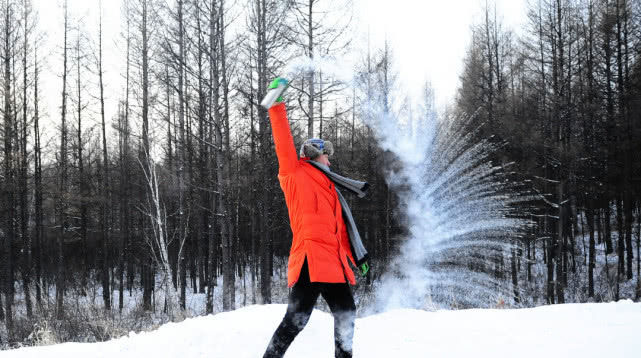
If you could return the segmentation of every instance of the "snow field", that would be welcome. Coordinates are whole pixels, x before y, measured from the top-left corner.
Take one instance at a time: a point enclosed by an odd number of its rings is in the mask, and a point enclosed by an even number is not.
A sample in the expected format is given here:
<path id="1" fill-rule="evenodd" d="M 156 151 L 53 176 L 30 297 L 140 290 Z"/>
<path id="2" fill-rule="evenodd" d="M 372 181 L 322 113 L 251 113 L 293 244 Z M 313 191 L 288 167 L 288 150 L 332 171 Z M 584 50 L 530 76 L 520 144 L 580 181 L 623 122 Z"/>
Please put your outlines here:
<path id="1" fill-rule="evenodd" d="M 641 351 L 641 304 L 627 300 L 614 303 L 565 304 L 524 309 L 479 309 L 431 312 L 405 309 L 386 312 L 357 319 L 354 341 L 354 357 L 583 357 L 638 357 Z M 32 347 L 0 352 L 1 358 L 34 357 L 178 357 L 182 358 L 195 357 L 246 358 L 261 357 L 272 334 L 284 314 L 286 306 L 281 304 L 248 306 L 235 311 L 188 319 L 180 323 L 169 323 L 152 332 L 132 333 L 122 338 L 100 343 L 66 343 L 52 346 Z M 333 358 L 333 319 L 329 313 L 315 310 L 307 326 L 296 339 L 285 357 Z"/>

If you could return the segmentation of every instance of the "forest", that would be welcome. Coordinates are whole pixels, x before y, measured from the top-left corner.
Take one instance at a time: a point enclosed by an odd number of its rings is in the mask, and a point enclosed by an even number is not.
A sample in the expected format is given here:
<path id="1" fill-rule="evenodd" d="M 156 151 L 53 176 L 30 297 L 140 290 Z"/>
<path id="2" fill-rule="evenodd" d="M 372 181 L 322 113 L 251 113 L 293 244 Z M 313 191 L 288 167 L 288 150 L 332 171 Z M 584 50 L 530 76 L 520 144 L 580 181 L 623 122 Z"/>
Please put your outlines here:
<path id="1" fill-rule="evenodd" d="M 270 81 L 296 59 L 330 59 L 338 63 L 349 54 L 356 57 L 352 81 L 312 68 L 295 80 L 285 96 L 296 145 L 313 136 L 331 141 L 337 150 L 331 166 L 333 171 L 368 181 L 373 188 L 365 199 L 347 198 L 371 259 L 372 272 L 355 290 L 365 300 L 408 233 L 397 186 L 391 185 L 387 174 L 399 163 L 393 154 L 378 146 L 379 136 L 368 123 L 368 102 L 380 101 L 391 119 L 413 100 L 421 103 L 429 120 L 459 122 L 478 140 L 487 140 L 497 145 L 491 160 L 507 165 L 510 180 L 518 181 L 536 198 L 520 211 L 532 223 L 527 233 L 513 240 L 513 248 L 487 260 L 489 272 L 512 292 L 509 296 L 498 296 L 495 305 L 520 307 L 573 302 L 604 302 L 641 297 L 641 2 L 621 0 L 540 0 L 528 2 L 526 25 L 520 29 L 508 29 L 494 3 L 487 2 L 472 29 L 456 95 L 445 108 L 435 108 L 433 89 L 426 82 L 424 98 L 410 99 L 395 76 L 404 63 L 394 57 L 394 44 L 353 50 L 352 1 L 304 0 L 280 1 L 256 0 L 123 0 L 120 4 L 120 35 L 115 39 L 104 39 L 101 1 L 95 8 L 97 22 L 83 23 L 64 0 L 55 14 L 41 14 L 33 0 L 1 0 L 0 7 L 1 110 L 0 229 L 0 347 L 49 342 L 105 340 L 186 317 L 228 311 L 249 304 L 283 303 L 288 293 L 283 278 L 292 236 L 283 195 L 277 179 L 278 168 L 267 111 L 259 105 Z M 46 37 L 38 23 L 46 15 L 58 17 L 62 35 L 56 51 L 44 53 Z M 122 73 L 104 75 L 105 41 L 117 42 Z M 47 70 L 55 75 L 57 92 L 45 94 L 39 85 Z M 117 87 L 117 108 L 106 108 L 105 89 Z M 190 309 L 193 297 L 202 297 L 202 309 Z M 58 106 L 43 111 L 44 103 L 54 98 Z"/>

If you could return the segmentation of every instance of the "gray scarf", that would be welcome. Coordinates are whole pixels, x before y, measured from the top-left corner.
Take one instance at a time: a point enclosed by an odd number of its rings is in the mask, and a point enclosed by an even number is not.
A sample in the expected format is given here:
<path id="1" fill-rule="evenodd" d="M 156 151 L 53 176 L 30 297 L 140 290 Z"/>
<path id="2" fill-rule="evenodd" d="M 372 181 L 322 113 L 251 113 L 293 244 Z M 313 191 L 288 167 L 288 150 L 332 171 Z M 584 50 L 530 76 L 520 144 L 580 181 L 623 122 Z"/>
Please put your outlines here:
<path id="1" fill-rule="evenodd" d="M 339 187 L 355 194 L 360 198 L 364 197 L 369 187 L 368 183 L 344 177 L 332 172 L 326 165 L 310 160 L 307 162 L 322 172 L 334 183 L 338 198 L 341 205 L 343 218 L 346 226 L 352 253 L 358 267 L 368 259 L 368 253 L 363 245 L 362 240 L 357 228 L 350 209 L 346 200 L 339 189 Z"/>

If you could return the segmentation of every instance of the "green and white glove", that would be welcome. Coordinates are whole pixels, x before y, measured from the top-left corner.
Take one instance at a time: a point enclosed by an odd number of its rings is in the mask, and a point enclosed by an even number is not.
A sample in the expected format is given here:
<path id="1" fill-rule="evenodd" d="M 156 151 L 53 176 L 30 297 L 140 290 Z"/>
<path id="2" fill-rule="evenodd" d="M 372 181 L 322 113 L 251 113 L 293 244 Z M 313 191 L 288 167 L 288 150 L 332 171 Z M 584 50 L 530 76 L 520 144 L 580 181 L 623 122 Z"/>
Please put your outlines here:
<path id="1" fill-rule="evenodd" d="M 287 86 L 288 82 L 286 79 L 280 77 L 276 77 L 270 84 L 268 88 L 271 89 L 278 88 L 279 86 L 280 85 Z M 281 102 L 283 101 L 283 97 L 281 96 L 279 96 L 276 100 L 276 102 Z"/>
<path id="2" fill-rule="evenodd" d="M 370 267 L 367 261 L 363 263 L 358 267 L 361 275 L 363 277 L 367 277 L 367 276 L 369 273 Z"/>

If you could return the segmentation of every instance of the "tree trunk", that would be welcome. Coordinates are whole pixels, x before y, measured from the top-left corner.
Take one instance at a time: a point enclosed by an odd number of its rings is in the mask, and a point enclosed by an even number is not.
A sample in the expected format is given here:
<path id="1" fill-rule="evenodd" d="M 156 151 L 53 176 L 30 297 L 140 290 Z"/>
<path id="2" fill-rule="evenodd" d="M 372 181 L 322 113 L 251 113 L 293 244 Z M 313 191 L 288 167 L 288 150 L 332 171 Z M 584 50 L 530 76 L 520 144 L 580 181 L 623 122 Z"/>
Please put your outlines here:
<path id="1" fill-rule="evenodd" d="M 178 249 L 178 269 L 180 273 L 180 307 L 185 310 L 186 298 L 186 263 L 185 254 L 183 248 L 188 235 L 188 226 L 186 217 L 185 194 L 185 175 L 184 171 L 186 163 L 186 146 L 185 123 L 185 108 L 184 85 L 184 62 L 185 58 L 184 45 L 183 0 L 177 0 L 178 14 L 178 48 L 179 50 L 177 62 L 178 86 L 177 88 L 178 96 L 179 143 L 177 143 L 177 149 L 179 157 L 177 174 L 178 180 L 178 190 L 179 202 L 178 215 L 179 219 L 178 228 L 178 236 L 179 240 Z"/>
<path id="2" fill-rule="evenodd" d="M 637 280 L 641 281 L 641 205 L 637 204 Z"/>
<path id="3" fill-rule="evenodd" d="M 218 94 L 216 93 L 217 89 L 212 82 L 218 74 L 215 70 L 215 54 L 214 50 L 217 46 L 216 35 L 217 27 L 216 19 L 217 9 L 215 0 L 211 0 L 209 11 L 209 42 L 208 46 L 210 66 L 209 67 L 210 73 L 209 98 L 209 111 L 208 142 L 212 143 L 214 136 L 214 126 L 212 112 L 217 110 L 217 106 L 214 105 L 214 101 Z M 218 243 L 216 239 L 215 231 L 211 226 L 208 230 L 208 236 L 207 240 L 208 244 L 207 279 L 207 298 L 206 309 L 207 313 L 213 313 L 213 300 L 214 288 L 217 284 L 217 263 Z M 213 192 L 216 187 L 213 178 L 217 178 L 217 156 L 211 154 L 208 163 L 210 183 L 212 182 L 211 188 Z M 210 195 L 210 202 L 208 206 L 214 215 L 216 215 L 217 203 L 217 194 Z M 216 151 L 212 147 L 210 152 Z"/>
<path id="4" fill-rule="evenodd" d="M 124 280 L 125 262 L 128 262 L 128 275 L 132 275 L 131 254 L 130 243 L 131 239 L 130 236 L 131 214 L 129 206 L 129 177 L 130 173 L 129 158 L 129 97 L 130 75 L 130 48 L 131 44 L 130 29 L 130 20 L 128 16 L 126 18 L 126 49 L 125 92 L 124 113 L 120 113 L 119 118 L 119 145 L 120 167 L 120 235 L 119 270 L 119 312 L 122 313 L 124 302 Z"/>
<path id="5" fill-rule="evenodd" d="M 4 111 L 3 115 L 4 119 L 4 166 L 3 205 L 2 209 L 3 225 L 3 253 L 2 266 L 3 286 L 5 297 L 4 318 L 7 331 L 10 337 L 13 332 L 13 315 L 12 311 L 13 299 L 13 254 L 12 245 L 15 235 L 15 189 L 14 185 L 15 181 L 13 163 L 14 159 L 13 146 L 14 136 L 13 132 L 14 126 L 14 122 L 11 98 L 11 55 L 10 38 L 11 30 L 10 25 L 12 21 L 11 11 L 8 7 L 3 9 L 5 14 L 4 31 L 3 61 L 4 69 Z"/>
<path id="6" fill-rule="evenodd" d="M 314 69 L 312 68 L 308 73 L 307 78 L 308 92 L 309 90 L 307 115 L 308 117 L 308 138 L 314 138 L 314 99 L 315 95 L 314 78 Z M 307 31 L 308 40 L 307 49 L 307 53 L 311 63 L 313 62 L 314 56 L 314 38 L 313 8 L 314 0 L 308 0 L 308 17 L 307 22 L 308 26 Z"/>
<path id="7" fill-rule="evenodd" d="M 34 139 L 34 185 L 35 189 L 34 198 L 35 222 L 35 238 L 37 250 L 35 252 L 35 263 L 36 300 L 39 306 L 42 300 L 42 277 L 43 245 L 43 197 L 42 174 L 41 147 L 40 136 L 38 86 L 38 65 L 37 48 L 34 47 Z"/>
<path id="8" fill-rule="evenodd" d="M 232 216 L 231 183 L 232 179 L 231 175 L 232 163 L 230 140 L 229 111 L 229 103 L 228 99 L 229 89 L 227 78 L 225 31 L 227 25 L 224 16 L 225 12 L 224 5 L 224 0 L 219 0 L 219 30 L 218 36 L 220 55 L 220 76 L 221 74 L 223 100 L 222 107 L 221 120 L 220 124 L 224 130 L 221 134 L 223 139 L 219 144 L 224 151 L 220 153 L 223 157 L 223 164 L 222 171 L 227 184 L 223 189 L 224 193 L 220 201 L 224 203 L 224 216 L 221 218 L 225 221 L 221 226 L 226 232 L 221 232 L 221 236 L 227 243 L 227 271 L 224 275 L 224 287 L 229 295 L 229 309 L 235 309 L 235 296 L 236 260 L 237 254 L 235 248 L 236 247 L 231 217 Z"/>
<path id="9" fill-rule="evenodd" d="M 517 305 L 521 303 L 521 299 L 518 286 L 518 275 L 516 261 L 516 249 L 512 247 L 511 254 L 511 270 L 512 282 L 514 297 L 514 301 Z"/>
<path id="10" fill-rule="evenodd" d="M 32 241 L 29 227 L 30 215 L 28 204 L 28 162 L 27 139 L 28 133 L 27 129 L 28 125 L 27 111 L 28 99 L 27 95 L 28 81 L 28 73 L 27 62 L 29 45 L 28 41 L 30 4 L 27 2 L 24 3 L 23 24 L 23 56 L 22 60 L 23 78 L 23 88 L 22 105 L 23 109 L 21 143 L 21 186 L 20 190 L 21 202 L 21 232 L 23 245 L 22 252 L 22 266 L 23 292 L 28 319 L 32 317 L 32 305 L 30 289 L 31 281 Z"/>
<path id="11" fill-rule="evenodd" d="M 4 307 L 2 303 L 2 296 L 4 289 L 4 283 L 2 282 L 0 282 L 0 290 L 3 292 L 0 292 L 0 321 L 4 321 L 5 319 Z"/>
<path id="12" fill-rule="evenodd" d="M 550 238 L 547 242 L 547 264 L 546 262 L 547 270 L 547 298 L 548 304 L 555 304 L 555 287 L 556 281 L 554 278 L 554 259 L 555 255 L 554 244 L 554 239 Z"/>
<path id="13" fill-rule="evenodd" d="M 614 252 L 612 239 L 611 232 L 611 223 L 610 221 L 611 217 L 611 213 L 610 202 L 606 198 L 605 202 L 605 206 L 603 214 L 604 228 L 604 237 L 606 248 L 606 254 L 611 254 Z M 606 196 L 608 195 L 606 191 Z"/>
<path id="14" fill-rule="evenodd" d="M 593 210 L 591 206 L 589 206 L 587 210 L 586 209 L 587 222 L 589 233 L 589 249 L 588 272 L 588 297 L 594 297 L 594 272 L 596 260 L 596 254 L 594 230 L 595 230 L 594 223 L 594 215 Z M 592 205 L 590 203 L 587 205 Z"/>
<path id="15" fill-rule="evenodd" d="M 618 278 L 622 277 L 625 273 L 625 234 L 623 224 L 623 207 L 622 199 L 621 186 L 617 186 L 616 212 L 617 220 L 617 253 L 618 257 L 617 274 Z"/>
<path id="16" fill-rule="evenodd" d="M 630 149 L 632 145 L 632 129 L 630 121 L 628 118 L 627 92 L 628 87 L 624 75 L 624 71 L 627 67 L 628 62 L 627 55 L 627 2 L 624 0 L 615 0 L 616 14 L 617 66 L 617 76 L 618 110 L 620 125 L 625 126 L 627 134 L 623 136 L 623 141 L 624 147 L 623 154 L 625 157 L 623 162 L 624 172 L 621 178 L 623 185 L 622 204 L 625 218 L 619 232 L 620 241 L 625 247 L 625 253 L 627 257 L 627 264 L 623 266 L 623 260 L 621 260 L 621 274 L 625 273 L 628 280 L 633 278 L 632 267 L 633 254 L 631 233 L 633 205 L 631 198 L 631 165 L 632 155 Z"/>
<path id="17" fill-rule="evenodd" d="M 533 257 L 536 257 L 534 256 L 532 251 L 532 247 L 536 247 L 536 242 L 533 240 L 528 240 L 527 242 L 526 240 L 527 250 L 526 256 L 527 262 L 526 268 L 527 272 L 527 281 L 531 283 L 532 281 L 532 272 L 531 268 L 533 264 Z"/>
<path id="18" fill-rule="evenodd" d="M 68 194 L 67 185 L 67 130 L 66 125 L 67 83 L 66 79 L 67 75 L 67 42 L 68 24 L 67 1 L 65 0 L 64 5 L 64 32 L 63 55 L 63 69 L 62 78 L 63 84 L 62 95 L 61 118 L 61 138 L 59 166 L 60 173 L 59 182 L 59 188 L 58 211 L 60 231 L 57 240 L 57 264 L 56 287 L 56 318 L 60 320 L 64 318 L 64 306 L 63 308 L 65 285 L 64 252 L 63 247 L 68 224 L 67 219 L 67 198 Z"/>
<path id="19" fill-rule="evenodd" d="M 86 295 L 85 287 L 88 287 L 88 276 L 93 269 L 93 265 L 88 257 L 89 247 L 87 240 L 88 222 L 88 212 L 87 203 L 89 196 L 87 181 L 84 168 L 83 151 L 84 145 L 82 139 L 82 110 L 83 112 L 82 95 L 83 89 L 81 83 L 81 44 L 80 46 L 81 36 L 80 31 L 78 27 L 75 46 L 76 77 L 77 125 L 76 131 L 78 166 L 78 185 L 80 189 L 80 234 L 82 245 L 82 257 L 81 286 L 81 292 Z"/>
<path id="20" fill-rule="evenodd" d="M 210 192 L 208 189 L 208 182 L 209 165 L 207 139 L 206 112 L 207 114 L 207 94 L 205 90 L 205 72 L 203 68 L 203 58 L 206 50 L 202 35 L 203 31 L 200 10 L 200 6 L 196 6 L 196 27 L 198 35 L 197 50 L 198 111 L 198 154 L 197 163 L 199 169 L 198 178 L 199 195 L 200 199 L 199 208 L 197 211 L 200 222 L 200 228 L 196 233 L 195 241 L 196 245 L 195 249 L 197 257 L 199 261 L 198 270 L 199 285 L 198 290 L 199 293 L 205 293 L 205 287 L 207 286 L 206 273 L 207 262 L 206 257 L 207 252 L 203 243 L 208 236 L 210 220 L 209 212 Z M 207 308 L 207 313 L 210 313 Z"/>
<path id="21" fill-rule="evenodd" d="M 109 277 L 109 243 L 110 211 L 109 207 L 111 203 L 110 198 L 111 191 L 110 186 L 109 164 L 106 134 L 105 107 L 104 100 L 103 70 L 102 63 L 102 1 L 99 2 L 99 45 L 98 68 L 99 79 L 101 127 L 102 131 L 103 175 L 102 179 L 101 230 L 102 234 L 101 236 L 102 242 L 101 273 L 104 305 L 106 310 L 111 310 L 111 293 Z"/>
<path id="22" fill-rule="evenodd" d="M 149 127 L 149 32 L 148 25 L 149 5 L 148 0 L 142 0 L 141 9 L 141 20 L 140 31 L 142 39 L 141 53 L 142 69 L 142 106 L 141 110 L 142 114 L 142 145 L 141 162 L 147 162 L 150 158 Z M 147 311 L 151 311 L 151 298 L 153 287 L 153 271 L 151 254 L 147 254 L 142 261 L 142 266 L 144 280 L 143 287 L 143 308 Z M 141 228 L 144 228 L 144 221 L 141 217 Z M 144 196 L 139 202 L 144 202 Z M 141 188 L 144 184 L 145 183 L 141 183 Z M 147 193 L 147 198 L 150 194 L 151 193 Z"/>
<path id="23" fill-rule="evenodd" d="M 262 303 L 267 304 L 271 303 L 271 287 L 272 273 L 271 269 L 272 251 L 272 238 L 270 230 L 268 228 L 268 210 L 269 192 L 265 187 L 261 187 L 259 196 L 257 208 L 259 215 L 259 230 L 261 237 L 261 244 L 259 245 L 261 269 L 261 289 Z M 256 8 L 258 33 L 257 44 L 258 51 L 257 52 L 258 89 L 257 98 L 263 98 L 266 92 L 265 88 L 268 82 L 267 77 L 268 73 L 267 54 L 267 41 L 266 34 L 267 18 L 266 0 L 256 0 Z M 271 149 L 268 132 L 269 126 L 269 122 L 267 112 L 263 107 L 257 106 L 258 111 L 260 148 L 260 153 L 268 153 Z M 269 177 L 268 161 L 262 160 L 260 165 L 262 177 Z"/>

